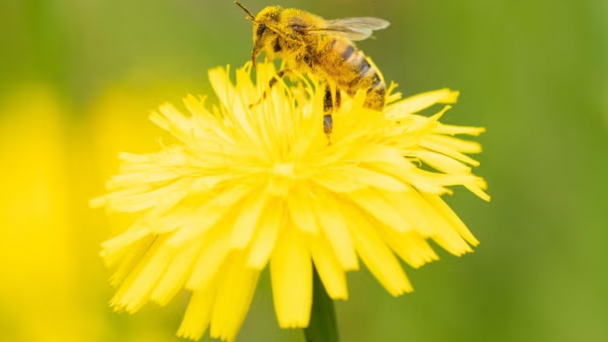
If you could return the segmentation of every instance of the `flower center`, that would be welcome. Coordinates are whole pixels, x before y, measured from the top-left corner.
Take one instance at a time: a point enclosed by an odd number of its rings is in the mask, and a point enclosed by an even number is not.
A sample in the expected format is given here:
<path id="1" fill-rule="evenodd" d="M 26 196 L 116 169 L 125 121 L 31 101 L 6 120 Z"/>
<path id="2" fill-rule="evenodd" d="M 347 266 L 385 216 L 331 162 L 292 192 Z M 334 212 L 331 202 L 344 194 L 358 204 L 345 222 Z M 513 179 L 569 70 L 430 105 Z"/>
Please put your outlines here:
<path id="1" fill-rule="evenodd" d="M 295 179 L 296 175 L 294 163 L 281 163 L 274 166 L 272 171 L 274 175 L 286 178 Z"/>

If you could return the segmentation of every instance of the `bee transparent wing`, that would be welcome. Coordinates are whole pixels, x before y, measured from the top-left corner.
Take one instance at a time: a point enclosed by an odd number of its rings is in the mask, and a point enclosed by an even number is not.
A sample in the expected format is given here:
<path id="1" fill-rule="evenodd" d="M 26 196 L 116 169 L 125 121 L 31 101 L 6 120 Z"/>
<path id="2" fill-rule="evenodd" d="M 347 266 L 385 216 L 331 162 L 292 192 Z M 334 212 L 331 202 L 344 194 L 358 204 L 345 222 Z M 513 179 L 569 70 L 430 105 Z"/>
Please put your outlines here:
<path id="1" fill-rule="evenodd" d="M 329 20 L 325 21 L 325 27 L 347 27 L 355 29 L 363 29 L 378 30 L 383 29 L 389 26 L 391 24 L 387 21 L 379 18 L 371 17 L 354 17 L 352 18 L 345 18 Z"/>
<path id="2" fill-rule="evenodd" d="M 387 21 L 382 19 L 371 17 L 355 17 L 353 18 L 347 18 L 335 19 L 326 21 L 323 27 L 307 29 L 307 32 L 314 34 L 334 35 L 344 37 L 350 40 L 355 41 L 363 40 L 371 37 L 374 30 L 379 30 L 388 27 L 390 23 Z"/>

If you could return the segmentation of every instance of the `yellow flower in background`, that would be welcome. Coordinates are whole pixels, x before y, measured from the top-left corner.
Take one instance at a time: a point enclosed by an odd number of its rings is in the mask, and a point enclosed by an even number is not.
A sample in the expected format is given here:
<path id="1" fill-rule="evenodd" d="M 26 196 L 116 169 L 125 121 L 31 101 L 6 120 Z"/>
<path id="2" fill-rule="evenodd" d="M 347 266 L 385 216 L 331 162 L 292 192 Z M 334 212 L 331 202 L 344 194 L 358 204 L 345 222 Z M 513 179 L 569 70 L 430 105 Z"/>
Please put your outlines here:
<path id="1" fill-rule="evenodd" d="M 77 227 L 73 223 L 77 217 L 71 198 L 77 191 L 71 187 L 75 181 L 66 162 L 73 151 L 69 149 L 72 145 L 65 134 L 68 125 L 66 104 L 52 85 L 41 83 L 13 84 L 0 94 L 0 192 L 0 315 L 0 341 L 98 341 L 103 321 L 96 311 L 83 300 L 95 295 L 98 289 L 83 286 L 84 278 L 93 278 L 95 272 L 83 272 L 82 261 L 89 254 L 85 251 L 86 241 L 78 240 Z"/>
<path id="2" fill-rule="evenodd" d="M 381 113 L 364 108 L 365 93 L 359 93 L 352 99 L 346 99 L 338 112 L 334 114 L 331 145 L 323 131 L 323 87 L 308 79 L 277 85 L 260 104 L 253 106 L 276 72 L 272 63 L 258 64 L 256 82 L 251 81 L 251 64 L 237 70 L 235 84 L 230 81 L 228 69 L 218 68 L 210 71 L 210 80 L 220 103 L 210 106 L 205 98 L 186 97 L 183 110 L 166 103 L 150 116 L 153 122 L 173 135 L 178 141 L 164 144 L 159 152 L 140 155 L 123 153 L 121 172 L 108 182 L 109 194 L 94 200 L 92 204 L 120 212 L 142 212 L 141 218 L 124 233 L 104 243 L 102 255 L 110 267 L 116 269 L 111 282 L 119 288 L 111 304 L 118 309 L 134 312 L 150 300 L 164 306 L 180 289 L 190 290 L 192 295 L 178 334 L 193 339 L 199 339 L 209 327 L 210 336 L 233 341 L 248 310 L 260 272 L 269 264 L 275 309 L 280 327 L 286 328 L 307 327 L 312 303 L 312 278 L 314 265 L 330 297 L 345 300 L 348 296 L 345 272 L 357 270 L 361 259 L 387 291 L 395 296 L 413 290 L 396 256 L 415 267 L 438 258 L 426 240 L 431 239 L 451 253 L 459 256 L 479 243 L 440 196 L 451 193 L 450 186 L 462 185 L 486 201 L 485 182 L 470 172 L 479 163 L 464 154 L 481 152 L 480 144 L 453 137 L 458 134 L 478 135 L 484 128 L 443 125 L 438 120 L 448 107 L 431 117 L 412 114 L 438 103 L 454 103 L 458 93 L 444 89 L 401 100 L 398 94 L 389 95 L 387 108 Z"/>

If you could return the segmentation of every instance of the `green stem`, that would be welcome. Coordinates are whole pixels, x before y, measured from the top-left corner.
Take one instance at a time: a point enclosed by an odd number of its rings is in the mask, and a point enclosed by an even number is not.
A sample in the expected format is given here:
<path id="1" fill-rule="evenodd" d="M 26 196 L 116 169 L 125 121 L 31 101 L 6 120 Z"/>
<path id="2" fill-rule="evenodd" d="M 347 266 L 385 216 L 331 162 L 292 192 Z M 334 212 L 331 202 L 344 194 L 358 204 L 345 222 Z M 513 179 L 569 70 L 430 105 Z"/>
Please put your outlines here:
<path id="1" fill-rule="evenodd" d="M 311 314 L 310 322 L 308 327 L 304 329 L 305 336 L 307 342 L 339 342 L 336 318 L 333 300 L 328 295 L 315 267 L 313 267 L 313 304 Z"/>

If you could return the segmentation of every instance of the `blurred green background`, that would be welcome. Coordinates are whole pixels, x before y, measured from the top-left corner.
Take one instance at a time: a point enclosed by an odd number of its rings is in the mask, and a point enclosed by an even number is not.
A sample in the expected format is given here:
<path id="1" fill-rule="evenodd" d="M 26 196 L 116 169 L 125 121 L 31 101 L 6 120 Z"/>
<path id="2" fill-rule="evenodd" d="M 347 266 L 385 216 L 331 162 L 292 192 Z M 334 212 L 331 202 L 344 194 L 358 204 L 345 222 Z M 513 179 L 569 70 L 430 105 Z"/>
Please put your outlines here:
<path id="1" fill-rule="evenodd" d="M 443 119 L 450 123 L 488 127 L 481 139 L 485 150 L 477 173 L 488 179 L 492 203 L 485 203 L 460 188 L 449 201 L 482 243 L 473 254 L 458 258 L 441 252 L 442 260 L 408 272 L 416 291 L 398 298 L 391 298 L 366 270 L 349 275 L 350 301 L 337 303 L 339 327 L 344 341 L 608 341 L 608 50 L 608 2 L 604 0 L 406 0 L 340 0 L 280 1 L 242 0 L 254 13 L 271 4 L 305 9 L 328 18 L 352 16 L 376 16 L 391 20 L 391 27 L 376 34 L 377 38 L 357 45 L 375 60 L 387 79 L 396 81 L 405 95 L 446 87 L 461 90 L 460 102 Z M 88 200 L 102 193 L 104 180 L 117 171 L 117 152 L 154 152 L 163 133 L 146 119 L 149 112 L 164 101 L 177 102 L 186 94 L 210 92 L 206 71 L 221 64 L 242 65 L 251 55 L 251 25 L 231 0 L 3 0 L 0 4 L 0 341 L 180 341 L 174 336 L 186 301 L 178 299 L 165 309 L 150 305 L 135 315 L 113 313 L 106 304 L 114 291 L 107 285 L 108 274 L 98 257 L 99 243 L 123 229 L 130 218 L 113 217 L 88 209 Z M 304 341 L 300 332 L 279 330 L 274 315 L 266 272 L 237 341 Z"/>

